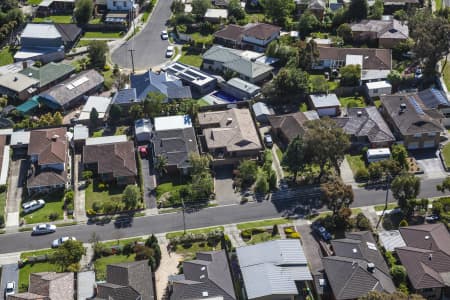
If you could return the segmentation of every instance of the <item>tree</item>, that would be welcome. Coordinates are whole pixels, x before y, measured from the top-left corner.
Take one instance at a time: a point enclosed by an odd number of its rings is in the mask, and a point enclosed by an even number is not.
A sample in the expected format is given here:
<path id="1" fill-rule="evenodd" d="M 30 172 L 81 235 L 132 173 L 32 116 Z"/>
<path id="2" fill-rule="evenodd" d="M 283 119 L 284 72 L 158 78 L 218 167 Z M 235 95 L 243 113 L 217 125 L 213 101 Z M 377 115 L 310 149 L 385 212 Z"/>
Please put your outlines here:
<path id="1" fill-rule="evenodd" d="M 209 0 L 193 0 L 191 6 L 192 4 L 192 13 L 196 15 L 201 16 L 203 17 L 206 12 L 208 8 L 211 8 L 211 1 Z"/>
<path id="2" fill-rule="evenodd" d="M 78 241 L 68 240 L 61 245 L 56 249 L 52 255 L 51 259 L 53 263 L 54 263 L 60 267 L 61 271 L 68 271 L 69 266 L 76 264 L 81 260 L 82 256 L 86 254 L 86 250 L 83 246 L 82 242 Z"/>
<path id="3" fill-rule="evenodd" d="M 53 120 L 52 125 L 62 125 L 63 121 L 63 117 L 60 112 L 55 112 L 53 116 Z"/>
<path id="4" fill-rule="evenodd" d="M 426 299 L 417 294 L 409 294 L 409 295 L 399 291 L 393 292 L 395 293 L 390 294 L 383 292 L 374 291 L 370 291 L 369 293 L 365 295 L 358 298 L 358 300 L 424 300 Z"/>
<path id="5" fill-rule="evenodd" d="M 339 211 L 343 208 L 348 208 L 353 201 L 354 197 L 353 191 L 351 185 L 345 185 L 341 179 L 336 178 L 331 181 L 326 182 L 321 185 L 322 197 L 327 206 L 332 212 L 335 217 Z"/>
<path id="6" fill-rule="evenodd" d="M 361 76 L 361 69 L 360 65 L 347 65 L 340 68 L 341 78 L 340 82 L 342 86 L 358 86 L 360 82 Z"/>
<path id="7" fill-rule="evenodd" d="M 122 199 L 125 204 L 127 208 L 135 208 L 140 200 L 141 200 L 141 195 L 139 187 L 135 185 L 127 185 L 123 193 Z"/>
<path id="8" fill-rule="evenodd" d="M 304 93 L 308 91 L 309 85 L 309 77 L 308 73 L 294 67 L 288 68 L 286 67 L 281 69 L 277 75 L 273 80 L 271 84 L 268 84 L 266 88 L 265 93 L 268 97 L 278 101 L 288 101 L 294 98 L 297 99 L 299 95 Z"/>
<path id="9" fill-rule="evenodd" d="M 116 104 L 112 104 L 109 113 L 109 121 L 113 124 L 117 124 L 120 119 L 120 118 L 122 114 L 122 108 L 118 105 Z"/>
<path id="10" fill-rule="evenodd" d="M 161 114 L 162 109 L 164 100 L 166 98 L 164 94 L 156 92 L 150 92 L 146 97 L 143 103 L 143 112 L 147 117 L 151 117 L 153 118 Z"/>
<path id="11" fill-rule="evenodd" d="M 196 174 L 191 175 L 191 196 L 193 200 L 200 201 L 208 201 L 209 197 L 212 193 L 214 189 L 214 182 L 210 172 L 205 172 L 204 170 L 204 172 Z"/>
<path id="12" fill-rule="evenodd" d="M 245 12 L 241 6 L 239 0 L 230 0 L 229 4 L 228 5 L 228 11 L 229 17 L 233 17 L 237 19 L 235 20 L 240 20 L 245 18 Z"/>
<path id="13" fill-rule="evenodd" d="M 256 178 L 257 174 L 257 170 L 258 170 L 256 162 L 253 160 L 243 160 L 239 165 L 238 169 L 239 171 L 239 176 L 242 181 L 242 184 L 244 187 L 253 184 Z"/>
<path id="14" fill-rule="evenodd" d="M 408 153 L 404 145 L 396 144 L 392 146 L 391 150 L 392 158 L 393 160 L 398 162 L 400 166 L 403 170 L 408 171 L 409 165 L 408 167 L 408 162 L 407 157 L 408 159 Z"/>
<path id="15" fill-rule="evenodd" d="M 316 62 L 319 56 L 319 52 L 317 46 L 317 45 L 314 40 L 312 40 L 307 43 L 302 41 L 298 42 L 298 46 L 297 65 L 298 67 L 304 70 L 310 70 L 315 62 Z"/>
<path id="16" fill-rule="evenodd" d="M 207 154 L 205 155 L 201 155 L 197 153 L 193 152 L 192 151 L 189 155 L 190 170 L 191 174 L 200 174 L 204 172 L 209 172 L 211 161 L 212 163 L 212 158 L 211 156 Z"/>
<path id="17" fill-rule="evenodd" d="M 161 175 L 161 176 L 167 172 L 167 166 L 168 160 L 167 162 L 167 157 L 163 155 L 158 155 L 155 160 L 154 165 L 155 170 Z"/>
<path id="18" fill-rule="evenodd" d="M 336 31 L 337 35 L 342 38 L 345 43 L 351 43 L 353 39 L 353 34 L 350 26 L 348 23 L 344 23 L 340 25 L 339 26 Z"/>
<path id="19" fill-rule="evenodd" d="M 393 70 L 388 74 L 387 79 L 391 84 L 393 88 L 393 91 L 396 91 L 402 80 L 402 76 L 397 70 Z"/>
<path id="20" fill-rule="evenodd" d="M 294 177 L 293 181 L 297 181 L 296 180 L 298 173 L 304 170 L 306 164 L 305 151 L 305 146 L 303 140 L 298 136 L 292 140 L 287 147 L 286 151 L 283 155 L 281 164 L 288 170 L 293 173 Z"/>
<path id="21" fill-rule="evenodd" d="M 77 0 L 75 7 L 74 14 L 75 19 L 77 23 L 83 25 L 88 23 L 92 16 L 93 11 L 94 7 L 93 1 L 89 0 Z"/>
<path id="22" fill-rule="evenodd" d="M 449 190 L 450 192 L 450 176 L 448 176 L 441 182 L 443 183 L 436 186 L 437 190 L 442 192 L 443 193 L 447 190 Z"/>
<path id="23" fill-rule="evenodd" d="M 395 265 L 391 268 L 390 272 L 393 280 L 396 285 L 397 286 L 401 284 L 406 282 L 407 273 L 405 268 L 403 266 L 399 265 Z"/>
<path id="24" fill-rule="evenodd" d="M 412 174 L 407 174 L 405 173 L 395 177 L 391 184 L 391 190 L 395 199 L 398 201 L 399 206 L 403 211 L 406 215 L 410 215 L 411 209 L 409 201 L 416 198 L 420 191 L 420 179 Z"/>
<path id="25" fill-rule="evenodd" d="M 108 47 L 105 41 L 96 40 L 92 40 L 94 41 L 91 41 L 88 47 L 88 54 L 90 61 L 91 66 L 97 68 L 103 69 L 106 63 L 106 55 L 108 51 Z"/>
<path id="26" fill-rule="evenodd" d="M 90 122 L 91 128 L 97 128 L 98 124 L 99 115 L 98 112 L 95 107 L 91 109 L 90 116 Z"/>
<path id="27" fill-rule="evenodd" d="M 258 173 L 255 185 L 255 192 L 263 194 L 265 194 L 269 192 L 269 184 L 266 172 L 260 171 Z"/>
<path id="28" fill-rule="evenodd" d="M 325 93 L 328 92 L 329 84 L 328 86 L 328 81 L 322 76 L 316 76 L 311 79 L 311 86 L 312 92 L 321 92 Z"/>
<path id="29" fill-rule="evenodd" d="M 284 26 L 286 22 L 292 14 L 295 8 L 295 4 L 294 0 L 264 0 L 258 2 L 263 6 L 264 10 L 265 16 L 271 19 L 273 23 L 278 24 L 276 25 Z"/>
<path id="30" fill-rule="evenodd" d="M 342 161 L 347 150 L 350 146 L 349 136 L 332 120 L 328 118 L 324 118 L 322 119 L 316 120 L 306 123 L 307 129 L 304 136 L 304 141 L 306 150 L 305 152 L 307 157 L 309 157 L 310 162 L 317 164 L 320 168 L 320 172 L 319 179 L 323 176 L 326 165 L 329 165 L 335 168 L 336 171 L 339 175 L 339 166 Z"/>
<path id="31" fill-rule="evenodd" d="M 372 19 L 378 20 L 381 19 L 382 16 L 384 11 L 384 4 L 382 0 L 375 0 L 374 4 L 370 8 L 370 16 L 368 16 Z"/>
<path id="32" fill-rule="evenodd" d="M 129 113 L 132 119 L 137 119 L 142 118 L 144 113 L 143 108 L 144 107 L 140 104 L 136 103 L 137 104 L 133 104 L 129 109 Z"/>
<path id="33" fill-rule="evenodd" d="M 367 0 L 352 0 L 349 5 L 347 13 L 347 17 L 349 21 L 359 21 L 367 18 L 368 10 L 368 5 Z"/>
<path id="34" fill-rule="evenodd" d="M 82 172 L 82 176 L 83 180 L 90 181 L 93 177 L 93 172 L 89 170 L 86 170 Z"/>
<path id="35" fill-rule="evenodd" d="M 303 13 L 299 19 L 298 24 L 298 29 L 299 35 L 303 38 L 307 37 L 309 34 L 315 31 L 320 27 L 320 23 L 316 16 L 308 11 L 304 13 Z"/>
<path id="36" fill-rule="evenodd" d="M 184 13 L 185 9 L 185 5 L 182 0 L 175 0 L 171 5 L 171 10 L 174 15 Z"/>

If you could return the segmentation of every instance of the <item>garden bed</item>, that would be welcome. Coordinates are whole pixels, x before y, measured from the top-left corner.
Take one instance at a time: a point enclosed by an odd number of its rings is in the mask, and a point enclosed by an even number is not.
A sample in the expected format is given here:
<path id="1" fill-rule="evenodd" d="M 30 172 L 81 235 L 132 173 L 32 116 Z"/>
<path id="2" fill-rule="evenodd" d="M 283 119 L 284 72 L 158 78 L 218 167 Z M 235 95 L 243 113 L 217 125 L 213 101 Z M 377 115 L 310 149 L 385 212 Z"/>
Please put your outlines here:
<path id="1" fill-rule="evenodd" d="M 241 231 L 241 236 L 244 241 L 245 242 L 250 245 L 252 245 L 272 240 L 279 239 L 281 235 L 277 232 L 273 232 L 273 227 L 271 228 L 263 228 L 259 227 L 261 228 L 251 228 L 245 229 Z"/>
<path id="2" fill-rule="evenodd" d="M 408 168 L 408 172 L 414 174 L 423 174 L 424 172 L 419 166 L 416 160 L 412 157 L 408 157 L 407 160 Z"/>
<path id="3" fill-rule="evenodd" d="M 266 227 L 276 225 L 292 223 L 287 219 L 283 218 L 278 218 L 280 219 L 273 219 L 257 221 L 253 222 L 243 223 L 237 224 L 237 228 L 240 230 L 251 229 L 249 228 Z"/>

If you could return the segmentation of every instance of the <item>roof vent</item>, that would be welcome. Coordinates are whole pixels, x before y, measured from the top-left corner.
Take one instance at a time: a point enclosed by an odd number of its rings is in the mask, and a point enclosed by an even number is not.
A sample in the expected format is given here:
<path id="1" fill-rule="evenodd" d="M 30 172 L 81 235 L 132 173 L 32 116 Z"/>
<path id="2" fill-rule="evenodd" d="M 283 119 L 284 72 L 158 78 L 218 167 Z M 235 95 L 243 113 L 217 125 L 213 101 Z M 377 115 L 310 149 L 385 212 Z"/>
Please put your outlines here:
<path id="1" fill-rule="evenodd" d="M 373 273 L 375 268 L 375 267 L 374 263 L 368 263 L 367 266 L 367 271 L 371 273 Z"/>
<path id="2" fill-rule="evenodd" d="M 362 115 L 362 111 L 358 111 L 357 114 L 358 117 L 361 117 Z"/>
<path id="3" fill-rule="evenodd" d="M 13 80 L 14 81 L 18 81 L 18 77 L 16 75 Z"/>
<path id="4" fill-rule="evenodd" d="M 427 235 L 425 236 L 425 240 L 427 240 L 431 238 L 429 237 L 431 236 Z"/>
<path id="5" fill-rule="evenodd" d="M 356 248 L 353 248 L 352 251 L 353 253 L 357 253 L 358 252 Z"/>
<path id="6" fill-rule="evenodd" d="M 231 117 L 229 118 L 227 118 L 227 122 L 226 125 L 229 125 L 233 120 Z"/>
<path id="7" fill-rule="evenodd" d="M 203 297 L 208 297 L 209 293 L 207 291 L 203 291 L 202 294 Z"/>
<path id="8" fill-rule="evenodd" d="M 32 77 L 33 74 L 31 72 L 27 74 L 29 75 L 27 76 Z"/>
<path id="9" fill-rule="evenodd" d="M 432 258 L 432 254 L 430 253 L 428 258 L 431 262 Z"/>
<path id="10" fill-rule="evenodd" d="M 406 109 L 406 104 L 405 103 L 401 103 L 400 106 L 400 113 L 403 113 Z"/>
<path id="11" fill-rule="evenodd" d="M 59 136 L 55 134 L 56 135 L 53 135 L 51 139 L 53 139 L 51 140 L 55 142 L 59 137 Z"/>

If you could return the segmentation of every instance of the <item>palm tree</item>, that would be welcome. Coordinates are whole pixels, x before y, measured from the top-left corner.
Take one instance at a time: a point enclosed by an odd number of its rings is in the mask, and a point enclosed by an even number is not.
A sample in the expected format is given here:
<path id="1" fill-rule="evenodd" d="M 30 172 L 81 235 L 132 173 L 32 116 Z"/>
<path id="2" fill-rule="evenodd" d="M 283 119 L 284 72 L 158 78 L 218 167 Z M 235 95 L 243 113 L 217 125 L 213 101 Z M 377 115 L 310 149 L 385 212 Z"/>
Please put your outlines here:
<path id="1" fill-rule="evenodd" d="M 167 162 L 167 157 L 166 157 L 162 155 L 158 155 L 156 158 L 154 163 L 154 167 L 158 174 L 161 176 L 166 173 L 167 173 L 167 169 L 166 169 L 168 161 Z"/>

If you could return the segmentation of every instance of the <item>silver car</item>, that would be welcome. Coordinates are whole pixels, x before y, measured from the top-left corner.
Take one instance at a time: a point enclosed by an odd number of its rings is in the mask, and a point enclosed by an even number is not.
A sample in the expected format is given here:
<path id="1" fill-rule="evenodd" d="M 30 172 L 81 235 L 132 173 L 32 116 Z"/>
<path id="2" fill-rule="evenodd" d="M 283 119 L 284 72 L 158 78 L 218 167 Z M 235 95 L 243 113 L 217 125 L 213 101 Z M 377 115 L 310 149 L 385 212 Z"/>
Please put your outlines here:
<path id="1" fill-rule="evenodd" d="M 5 297 L 7 297 L 9 295 L 13 295 L 15 292 L 16 285 L 14 281 L 10 281 L 9 283 L 8 281 L 5 289 Z"/>
<path id="2" fill-rule="evenodd" d="M 70 240 L 75 241 L 76 241 L 76 238 L 74 237 L 62 237 L 53 241 L 51 246 L 53 247 L 51 248 L 57 248 L 63 244 L 65 242 Z"/>
<path id="3" fill-rule="evenodd" d="M 40 200 L 33 200 L 22 204 L 23 212 L 25 213 L 29 213 L 39 209 L 45 206 L 45 201 L 42 199 L 38 199 Z"/>
<path id="4" fill-rule="evenodd" d="M 38 225 L 33 227 L 32 234 L 33 235 L 37 235 L 53 233 L 56 231 L 56 227 L 55 225 L 47 224 L 40 224 Z"/>

